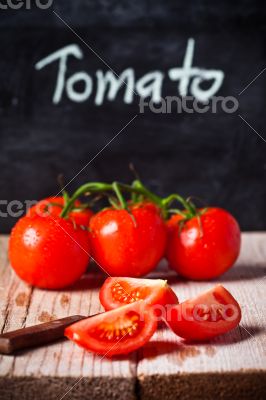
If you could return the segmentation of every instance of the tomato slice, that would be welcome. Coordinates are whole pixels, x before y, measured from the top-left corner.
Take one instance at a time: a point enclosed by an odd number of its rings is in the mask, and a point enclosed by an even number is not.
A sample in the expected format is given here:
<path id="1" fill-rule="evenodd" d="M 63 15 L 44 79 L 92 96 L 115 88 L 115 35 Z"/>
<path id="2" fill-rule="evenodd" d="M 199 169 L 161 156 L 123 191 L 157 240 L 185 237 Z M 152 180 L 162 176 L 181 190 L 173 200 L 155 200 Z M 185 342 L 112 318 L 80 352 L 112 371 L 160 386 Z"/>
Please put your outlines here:
<path id="1" fill-rule="evenodd" d="M 101 303 L 106 310 L 114 309 L 126 304 L 129 304 L 139 300 L 144 300 L 149 304 L 153 306 L 155 313 L 157 310 L 157 315 L 163 312 L 162 307 L 178 304 L 178 299 L 175 293 L 168 285 L 166 280 L 156 279 L 142 279 L 118 277 L 108 277 L 102 287 L 99 295 Z"/>
<path id="2" fill-rule="evenodd" d="M 144 345 L 153 335 L 157 327 L 157 319 L 152 307 L 147 304 L 143 301 L 139 301 L 132 304 L 127 305 L 114 310 L 102 313 L 92 317 L 87 318 L 72 325 L 65 330 L 65 336 L 87 350 L 109 357 L 115 355 L 126 354 L 135 350 Z"/>
<path id="3" fill-rule="evenodd" d="M 190 340 L 204 340 L 209 339 L 221 334 L 225 333 L 234 328 L 238 325 L 241 319 L 241 310 L 239 305 L 232 295 L 222 286 L 219 285 L 214 288 L 193 299 L 188 300 L 173 307 L 169 311 L 166 316 L 166 322 L 171 329 L 180 337 Z"/>

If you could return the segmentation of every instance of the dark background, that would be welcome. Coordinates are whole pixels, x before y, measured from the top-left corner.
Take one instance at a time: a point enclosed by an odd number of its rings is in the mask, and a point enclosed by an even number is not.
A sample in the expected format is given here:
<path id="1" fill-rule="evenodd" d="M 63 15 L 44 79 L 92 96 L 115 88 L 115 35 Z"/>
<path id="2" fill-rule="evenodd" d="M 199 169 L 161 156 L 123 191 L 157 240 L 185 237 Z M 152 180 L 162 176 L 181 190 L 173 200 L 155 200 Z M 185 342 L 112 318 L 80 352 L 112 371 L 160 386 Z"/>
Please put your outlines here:
<path id="1" fill-rule="evenodd" d="M 55 16 L 53 9 L 119 74 L 126 68 L 133 67 L 137 78 L 152 70 L 159 70 L 165 73 L 172 67 L 181 67 L 189 37 L 196 39 L 193 66 L 209 69 L 222 69 L 226 75 L 218 96 L 236 96 L 241 104 L 237 113 L 227 114 L 221 111 L 217 114 L 155 114 L 148 112 L 139 115 L 68 187 L 71 192 L 81 183 L 91 180 L 132 180 L 132 175 L 127 166 L 132 161 L 145 183 L 162 194 L 173 192 L 201 197 L 208 204 L 225 207 L 237 217 L 243 230 L 266 230 L 265 204 L 266 196 L 266 143 L 237 116 L 242 115 L 256 131 L 265 137 L 266 107 L 265 93 L 266 71 L 239 96 L 238 95 L 266 65 L 265 38 L 266 7 L 261 8 L 258 0 L 233 1 L 178 1 L 140 0 L 110 1 L 54 0 L 53 8 L 42 11 L 34 7 L 30 10 L 0 10 L 0 195 L 0 199 L 14 200 L 38 199 L 58 193 L 57 175 L 63 172 L 66 183 L 106 145 L 138 112 L 138 98 L 130 106 L 124 103 L 121 94 L 113 103 L 106 100 L 101 107 L 94 106 L 93 97 L 81 104 L 71 102 L 65 95 L 58 106 L 51 103 L 59 64 L 54 63 L 40 71 L 34 70 L 35 63 L 53 52 L 69 44 L 78 44 L 84 53 L 84 60 L 71 59 L 68 64 L 68 76 L 83 69 L 93 77 L 97 68 L 107 72 L 107 67 Z M 163 95 L 177 95 L 176 84 L 167 80 L 163 86 Z M 1 231 L 8 232 L 15 218 L 1 218 Z"/>

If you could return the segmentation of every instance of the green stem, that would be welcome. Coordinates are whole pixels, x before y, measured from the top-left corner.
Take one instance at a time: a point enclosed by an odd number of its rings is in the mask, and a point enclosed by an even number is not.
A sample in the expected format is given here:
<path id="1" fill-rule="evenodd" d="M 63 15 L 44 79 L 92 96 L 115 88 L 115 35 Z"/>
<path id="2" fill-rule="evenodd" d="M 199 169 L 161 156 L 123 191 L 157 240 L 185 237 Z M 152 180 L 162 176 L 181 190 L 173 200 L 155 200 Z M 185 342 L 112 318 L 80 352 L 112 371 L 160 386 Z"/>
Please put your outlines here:
<path id="1" fill-rule="evenodd" d="M 118 210 L 119 208 L 119 206 L 116 200 L 111 196 L 108 198 L 109 202 L 114 209 Z"/>
<path id="2" fill-rule="evenodd" d="M 154 203 L 158 205 L 160 208 L 162 205 L 162 198 L 156 195 L 150 191 L 144 186 L 140 180 L 135 180 L 132 184 L 132 186 L 131 187 L 139 191 L 140 193 L 141 194 L 148 198 Z"/>
<path id="3" fill-rule="evenodd" d="M 96 193 L 111 192 L 109 191 L 115 192 L 121 204 L 122 208 L 126 208 L 126 201 L 123 197 L 121 193 L 122 191 L 144 195 L 144 196 L 149 198 L 157 204 L 161 206 L 161 199 L 150 192 L 141 184 L 136 187 L 129 185 L 117 182 L 113 184 L 109 184 L 100 182 L 90 182 L 92 183 L 87 183 L 78 188 L 76 191 L 68 201 L 62 211 L 61 216 L 63 218 L 67 217 L 68 214 L 72 208 L 76 200 L 83 195 L 87 193 L 94 194 L 92 193 Z"/>
<path id="4" fill-rule="evenodd" d="M 187 201 L 181 196 L 177 194 L 172 194 L 167 197 L 163 199 L 162 200 L 162 205 L 166 210 L 174 200 L 176 200 L 183 205 L 184 208 L 189 212 L 190 216 L 192 216 L 196 215 L 196 209 L 194 205 Z"/>
<path id="5" fill-rule="evenodd" d="M 69 199 L 69 197 L 68 193 L 64 190 L 62 193 L 64 201 L 64 204 L 66 204 Z"/>
<path id="6" fill-rule="evenodd" d="M 110 192 L 115 193 L 122 209 L 127 209 L 127 202 L 122 193 L 127 192 L 133 194 L 132 199 L 137 201 L 140 195 L 154 203 L 162 210 L 162 216 L 166 219 L 171 211 L 181 215 L 187 218 L 192 218 L 197 215 L 197 210 L 193 203 L 188 200 L 186 200 L 181 196 L 177 194 L 172 194 L 165 198 L 161 198 L 150 191 L 144 186 L 140 180 L 135 180 L 132 185 L 116 182 L 111 184 L 100 182 L 95 182 L 87 183 L 78 188 L 70 198 L 68 198 L 61 214 L 61 218 L 66 218 L 69 213 L 72 209 L 76 200 L 83 195 L 87 194 L 102 193 L 106 193 Z M 169 210 L 170 205 L 173 201 L 177 201 L 182 204 L 186 212 L 176 209 Z M 114 206 L 119 207 L 115 200 L 110 203 Z"/>
<path id="7" fill-rule="evenodd" d="M 67 216 L 74 204 L 77 199 L 83 195 L 87 193 L 98 193 L 107 191 L 112 190 L 112 185 L 107 184 L 99 182 L 93 182 L 91 183 L 87 183 L 78 188 L 76 191 L 68 201 L 65 206 L 61 214 L 61 217 L 64 218 Z"/>
<path id="8" fill-rule="evenodd" d="M 186 219 L 187 219 L 188 215 L 187 214 L 183 212 L 178 209 L 169 209 L 168 212 L 171 213 L 177 214 L 181 216 Z"/>
<path id="9" fill-rule="evenodd" d="M 120 203 L 122 209 L 126 209 L 127 207 L 127 203 L 125 199 L 122 194 L 120 187 L 120 184 L 118 182 L 114 182 L 112 185 L 112 187 Z"/>

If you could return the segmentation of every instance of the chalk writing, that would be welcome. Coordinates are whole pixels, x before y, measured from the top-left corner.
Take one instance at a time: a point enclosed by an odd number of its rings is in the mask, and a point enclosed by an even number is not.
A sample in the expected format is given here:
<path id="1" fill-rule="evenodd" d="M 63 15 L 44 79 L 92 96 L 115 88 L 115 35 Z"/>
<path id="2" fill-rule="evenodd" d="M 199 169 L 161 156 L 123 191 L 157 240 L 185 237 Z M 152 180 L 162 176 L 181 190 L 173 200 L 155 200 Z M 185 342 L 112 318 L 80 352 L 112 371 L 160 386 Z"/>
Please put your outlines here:
<path id="1" fill-rule="evenodd" d="M 182 66 L 172 68 L 166 73 L 158 70 L 150 71 L 138 79 L 136 79 L 134 68 L 128 68 L 122 71 L 118 77 L 113 71 L 109 70 L 105 72 L 101 70 L 97 70 L 94 77 L 82 70 L 75 73 L 67 77 L 68 64 L 68 60 L 71 56 L 79 60 L 83 59 L 84 55 L 80 46 L 73 44 L 64 47 L 49 55 L 36 63 L 35 68 L 39 71 L 53 63 L 58 61 L 58 69 L 52 101 L 55 104 L 59 104 L 65 94 L 69 100 L 78 103 L 86 102 L 93 95 L 93 101 L 96 106 L 102 105 L 106 100 L 111 101 L 115 100 L 119 91 L 124 90 L 123 100 L 127 104 L 134 102 L 134 94 L 143 99 L 150 98 L 152 102 L 157 103 L 161 102 L 163 86 L 165 79 L 169 79 L 173 82 L 177 82 L 177 94 L 183 97 L 191 94 L 197 100 L 203 103 L 207 101 L 218 92 L 223 82 L 224 74 L 222 70 L 193 67 L 193 61 L 195 44 L 195 40 L 191 38 L 188 41 Z M 209 81 L 209 87 L 202 89 L 201 84 L 206 81 Z"/>

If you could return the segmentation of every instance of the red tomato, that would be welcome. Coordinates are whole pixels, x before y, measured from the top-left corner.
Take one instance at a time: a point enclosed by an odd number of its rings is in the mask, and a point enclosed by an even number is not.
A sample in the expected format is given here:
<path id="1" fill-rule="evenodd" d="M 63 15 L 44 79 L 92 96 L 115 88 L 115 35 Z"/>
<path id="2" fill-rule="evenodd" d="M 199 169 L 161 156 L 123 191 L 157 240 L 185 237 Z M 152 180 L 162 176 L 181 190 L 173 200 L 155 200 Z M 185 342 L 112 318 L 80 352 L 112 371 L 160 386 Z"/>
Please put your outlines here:
<path id="1" fill-rule="evenodd" d="M 37 203 L 37 204 L 30 208 L 27 215 L 30 216 L 38 215 L 45 216 L 50 215 L 54 216 L 59 217 L 61 213 L 64 206 L 65 202 L 63 197 L 49 197 L 42 200 Z M 91 217 L 94 213 L 89 209 L 88 208 L 81 210 L 76 210 L 72 211 L 69 215 L 69 219 L 72 219 L 76 224 L 84 226 L 88 226 Z M 75 202 L 75 207 L 79 207 L 83 204 L 77 200 Z"/>
<path id="2" fill-rule="evenodd" d="M 151 307 L 141 300 L 132 304 L 127 305 L 114 310 L 99 314 L 95 316 L 84 319 L 72 325 L 65 330 L 65 334 L 68 338 L 87 350 L 109 357 L 115 355 L 126 354 L 135 350 L 147 343 L 154 333 L 157 327 L 156 317 Z"/>
<path id="3" fill-rule="evenodd" d="M 53 289 L 65 287 L 74 283 L 85 272 L 89 262 L 89 253 L 90 249 L 88 232 L 77 226 L 74 226 L 72 221 L 50 216 L 46 217 L 36 216 L 30 217 L 27 216 L 20 219 L 12 230 L 9 243 L 9 256 L 11 265 L 19 277 L 28 283 L 42 288 Z"/>
<path id="4" fill-rule="evenodd" d="M 156 279 L 147 279 L 125 278 L 121 277 L 115 278 L 110 277 L 104 282 L 99 295 L 101 303 L 106 310 L 114 309 L 126 304 L 132 303 L 139 300 L 143 300 L 152 305 L 155 312 L 159 314 L 164 312 L 164 307 L 168 305 L 173 305 L 178 304 L 178 299 L 176 295 L 168 285 L 166 280 Z"/>
<path id="5" fill-rule="evenodd" d="M 202 294 L 194 299 L 188 300 L 171 308 L 166 317 L 166 322 L 171 329 L 179 336 L 185 339 L 192 340 L 205 340 L 210 339 L 218 335 L 225 333 L 234 328 L 238 325 L 241 319 L 241 310 L 239 305 L 232 295 L 222 286 L 218 285 L 213 289 Z"/>
<path id="6" fill-rule="evenodd" d="M 164 255 L 166 243 L 166 229 L 165 224 L 159 213 L 158 208 L 151 204 L 142 203 L 137 205 L 129 205 L 129 212 L 125 210 L 118 210 L 110 208 L 103 210 L 91 218 L 89 227 L 91 232 L 92 253 L 98 264 L 111 276 L 127 276 L 136 277 L 147 274 L 153 269 Z"/>
<path id="7" fill-rule="evenodd" d="M 237 222 L 231 214 L 224 210 L 219 208 L 209 208 L 199 218 L 195 217 L 185 222 L 182 228 L 179 224 L 183 217 L 175 215 L 167 222 L 168 230 L 168 242 L 166 254 L 168 260 L 171 267 L 184 277 L 197 280 L 211 279 L 220 275 L 230 268 L 234 263 L 239 255 L 241 238 L 240 229 Z"/>

